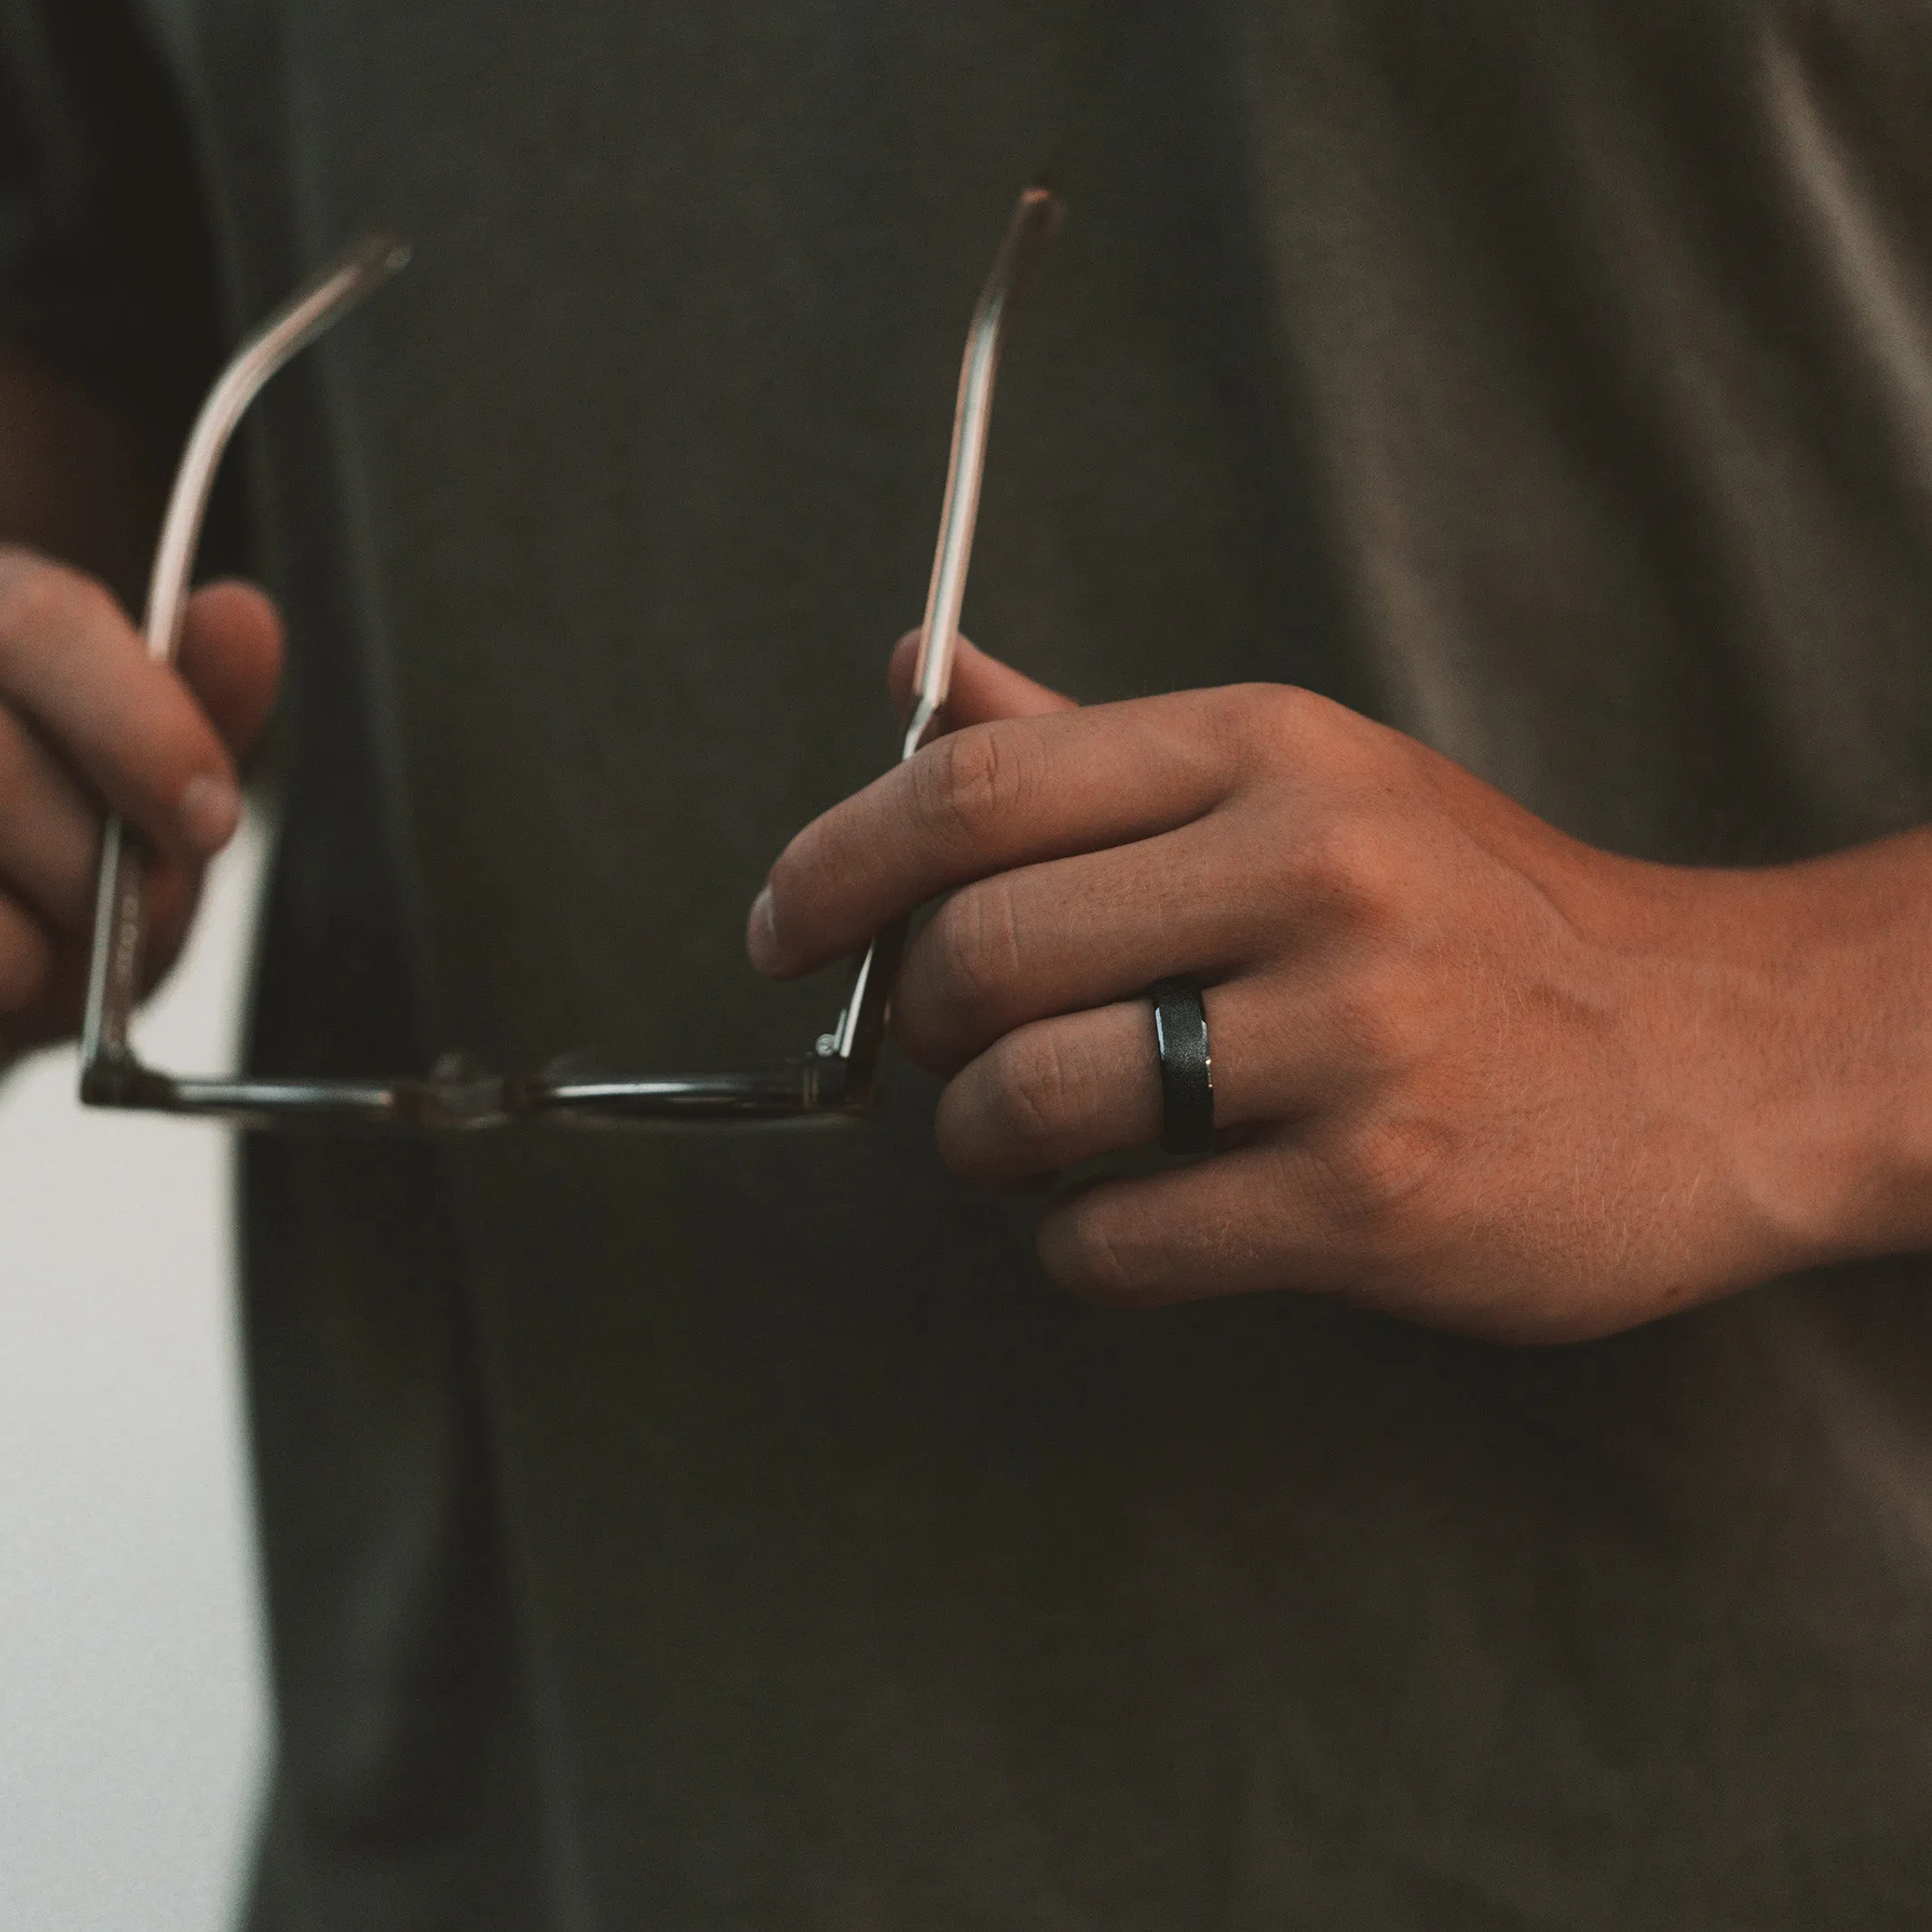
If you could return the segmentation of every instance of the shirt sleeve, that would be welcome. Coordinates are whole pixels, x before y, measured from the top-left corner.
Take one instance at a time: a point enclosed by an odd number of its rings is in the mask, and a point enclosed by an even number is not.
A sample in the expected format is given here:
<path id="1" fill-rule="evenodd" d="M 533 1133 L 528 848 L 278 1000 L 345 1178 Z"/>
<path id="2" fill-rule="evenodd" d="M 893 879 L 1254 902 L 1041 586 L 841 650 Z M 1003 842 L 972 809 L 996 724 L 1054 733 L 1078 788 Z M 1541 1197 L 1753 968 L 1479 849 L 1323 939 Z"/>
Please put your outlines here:
<path id="1" fill-rule="evenodd" d="M 0 0 L 0 337 L 172 428 L 185 418 L 214 365 L 218 337 L 206 220 L 181 108 L 159 58 L 125 0 Z"/>

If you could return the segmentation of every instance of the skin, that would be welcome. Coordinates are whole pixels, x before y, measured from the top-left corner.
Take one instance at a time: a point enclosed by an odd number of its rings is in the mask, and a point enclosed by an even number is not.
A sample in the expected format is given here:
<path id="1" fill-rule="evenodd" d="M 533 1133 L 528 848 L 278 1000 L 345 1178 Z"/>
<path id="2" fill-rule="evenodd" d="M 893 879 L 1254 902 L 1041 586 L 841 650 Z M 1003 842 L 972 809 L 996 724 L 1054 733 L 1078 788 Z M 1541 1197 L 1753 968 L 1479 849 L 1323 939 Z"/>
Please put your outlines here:
<path id="1" fill-rule="evenodd" d="M 944 901 L 908 951 L 893 1020 L 904 1050 L 947 1078 L 936 1125 L 945 1159 L 969 1183 L 1018 1188 L 1156 1137 L 1159 1110 L 1146 985 L 1176 971 L 1206 981 L 1220 1149 L 1205 1161 L 1062 1192 L 1042 1215 L 1039 1252 L 1049 1273 L 1079 1294 L 1135 1306 L 1275 1289 L 1331 1293 L 1435 1324 L 1518 1342 L 1600 1335 L 1807 1265 L 1932 1245 L 1932 916 L 1922 910 L 1932 835 L 1916 832 L 1817 862 L 1745 873 L 1644 865 L 1572 841 L 1423 746 L 1307 693 L 1273 686 L 1191 692 L 1085 710 L 965 646 L 953 688 L 953 733 L 805 828 L 780 857 L 748 927 L 753 962 L 776 975 L 811 971 L 921 904 Z M 178 670 L 150 665 L 128 611 L 159 514 L 161 463 L 105 405 L 18 357 L 1 352 L 0 565 L 0 1060 L 72 1031 L 79 1014 L 102 811 L 112 803 L 151 846 L 150 980 L 166 969 L 188 928 L 204 866 L 239 821 L 236 772 L 271 708 L 281 661 L 280 620 L 259 590 L 216 584 L 194 598 Z M 902 703 L 911 674 L 910 639 L 893 662 Z"/>
<path id="2" fill-rule="evenodd" d="M 936 1122 L 942 1154 L 964 1181 L 1010 1190 L 1157 1138 L 1159 1102 L 1147 986 L 1176 971 L 1204 980 L 1215 1068 L 1217 1153 L 1201 1161 L 1063 1191 L 1045 1207 L 1038 1240 L 1047 1273 L 1077 1294 L 1135 1307 L 1275 1290 L 1327 1293 L 1431 1324 L 1517 1342 L 1600 1336 L 1810 1265 L 1932 1245 L 1932 916 L 1925 909 L 1932 837 L 1918 831 L 1818 861 L 1747 872 L 1645 864 L 1578 844 L 1423 745 L 1307 692 L 1271 685 L 1196 691 L 1084 709 L 965 646 L 943 738 L 805 827 L 778 858 L 746 930 L 753 963 L 770 975 L 803 974 L 855 950 L 893 918 L 941 900 L 907 953 L 893 1019 L 904 1051 L 947 1079 Z M 894 691 L 904 700 L 913 639 L 894 656 Z"/>
<path id="3" fill-rule="evenodd" d="M 200 590 L 190 603 L 178 670 L 151 665 L 128 610 L 159 520 L 164 468 L 138 430 L 100 400 L 12 352 L 0 352 L 0 1065 L 26 1049 L 73 1032 L 80 1014 L 92 922 L 93 876 L 104 805 L 121 810 L 156 856 L 149 876 L 150 985 L 171 964 L 190 925 L 205 864 L 230 839 L 241 815 L 237 771 L 269 715 L 281 665 L 282 625 L 268 597 L 251 585 L 220 584 Z"/>

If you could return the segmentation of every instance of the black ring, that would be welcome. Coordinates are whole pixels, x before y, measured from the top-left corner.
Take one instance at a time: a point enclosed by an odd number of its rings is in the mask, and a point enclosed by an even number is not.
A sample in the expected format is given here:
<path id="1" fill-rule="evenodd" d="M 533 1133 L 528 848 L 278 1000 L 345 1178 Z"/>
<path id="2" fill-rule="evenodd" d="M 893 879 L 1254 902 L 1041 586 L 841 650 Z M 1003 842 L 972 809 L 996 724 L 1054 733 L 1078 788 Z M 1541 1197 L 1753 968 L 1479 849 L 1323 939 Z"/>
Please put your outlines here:
<path id="1" fill-rule="evenodd" d="M 1160 1070 L 1163 1104 L 1162 1149 L 1173 1156 L 1195 1156 L 1214 1151 L 1213 1068 L 1201 986 L 1188 979 L 1174 978 L 1160 981 L 1149 990 L 1154 1010 L 1156 1049 Z"/>

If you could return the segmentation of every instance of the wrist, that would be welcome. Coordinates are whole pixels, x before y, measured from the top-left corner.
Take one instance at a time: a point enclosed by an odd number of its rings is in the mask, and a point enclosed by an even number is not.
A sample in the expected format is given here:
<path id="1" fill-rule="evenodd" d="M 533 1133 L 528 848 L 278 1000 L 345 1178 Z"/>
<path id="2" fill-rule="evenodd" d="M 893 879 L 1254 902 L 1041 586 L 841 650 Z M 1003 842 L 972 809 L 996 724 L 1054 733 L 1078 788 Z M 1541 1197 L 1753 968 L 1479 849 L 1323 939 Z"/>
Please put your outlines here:
<path id="1" fill-rule="evenodd" d="M 1700 1021 L 1727 1044 L 1719 1070 L 1751 1248 L 1762 1250 L 1765 1275 L 1867 1256 L 1932 1248 L 1932 832 L 1914 832 L 1820 859 L 1754 872 L 1715 873 L 1687 960 L 1704 998 Z"/>

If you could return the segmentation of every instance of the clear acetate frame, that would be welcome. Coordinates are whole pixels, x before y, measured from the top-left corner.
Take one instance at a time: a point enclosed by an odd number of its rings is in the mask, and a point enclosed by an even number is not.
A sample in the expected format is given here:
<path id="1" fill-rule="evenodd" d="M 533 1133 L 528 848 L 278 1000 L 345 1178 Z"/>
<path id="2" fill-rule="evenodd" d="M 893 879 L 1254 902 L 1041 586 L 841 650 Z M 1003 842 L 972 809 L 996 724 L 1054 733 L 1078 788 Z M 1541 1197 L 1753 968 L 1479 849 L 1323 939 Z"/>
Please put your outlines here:
<path id="1" fill-rule="evenodd" d="M 130 1039 L 143 948 L 143 854 L 118 816 L 108 818 L 101 854 L 80 1080 L 83 1104 L 221 1119 L 259 1128 L 477 1128 L 517 1121 L 737 1122 L 852 1118 L 871 1106 L 905 925 L 882 932 L 854 965 L 840 1017 L 803 1058 L 760 1070 L 677 1076 L 588 1076 L 564 1062 L 533 1077 L 499 1078 L 449 1057 L 426 1076 L 389 1080 L 180 1077 L 143 1064 Z M 279 369 L 408 261 L 408 248 L 394 236 L 372 234 L 317 278 L 244 343 L 204 403 L 175 479 L 150 582 L 143 632 L 151 658 L 172 663 L 178 649 L 197 551 L 219 463 L 248 407 Z M 900 756 L 910 759 L 938 728 L 949 689 L 981 489 L 994 385 L 1011 303 L 1031 259 L 1059 218 L 1057 198 L 1038 185 L 1022 193 L 973 315 L 961 368 L 950 463 L 915 681 L 916 692 Z"/>

